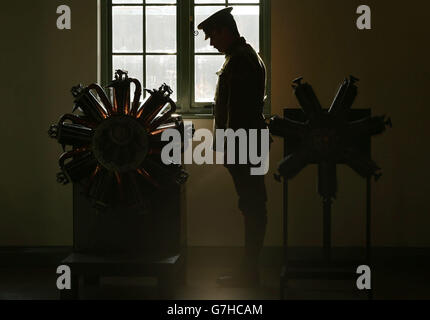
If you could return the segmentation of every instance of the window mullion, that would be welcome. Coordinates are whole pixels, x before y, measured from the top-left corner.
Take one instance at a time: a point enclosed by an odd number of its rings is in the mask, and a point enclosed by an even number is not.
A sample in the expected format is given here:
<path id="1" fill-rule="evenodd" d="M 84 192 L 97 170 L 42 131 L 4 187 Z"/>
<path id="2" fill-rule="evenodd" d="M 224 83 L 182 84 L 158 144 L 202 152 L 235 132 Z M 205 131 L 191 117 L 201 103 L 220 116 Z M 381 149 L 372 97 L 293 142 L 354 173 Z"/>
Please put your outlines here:
<path id="1" fill-rule="evenodd" d="M 143 88 L 147 88 L 146 77 L 147 79 L 146 70 L 146 7 L 145 2 L 142 6 L 143 14 L 142 13 L 143 19 L 142 17 L 143 23 L 142 30 L 143 30 L 142 34 L 143 40 L 142 47 L 143 45 L 143 50 L 142 61 L 143 65 L 142 69 L 143 73 L 142 78 L 142 86 Z M 146 91 L 144 89 L 142 92 L 143 99 L 145 99 L 146 95 Z"/>
<path id="2" fill-rule="evenodd" d="M 193 0 L 189 0 L 190 2 L 190 16 L 192 20 L 190 23 L 192 23 L 193 32 L 192 33 L 190 29 L 190 44 L 189 48 L 190 52 L 189 57 L 189 63 L 190 69 L 189 67 L 190 72 L 189 74 L 190 84 L 189 88 L 190 104 L 190 113 L 194 110 L 191 108 L 195 106 L 195 33 L 194 35 L 195 29 L 195 6 L 193 2 L 195 2 Z M 191 25 L 190 28 L 191 30 Z"/>
<path id="3" fill-rule="evenodd" d="M 271 35 L 271 22 L 270 15 L 271 17 L 271 12 L 270 0 L 261 0 L 260 9 L 260 19 L 261 23 L 260 28 L 260 42 L 262 47 L 263 53 L 263 57 L 265 61 L 266 67 L 266 76 L 267 80 L 266 87 L 266 91 L 267 99 L 264 106 L 264 111 L 263 111 L 265 115 L 270 115 L 271 109 L 271 54 L 271 49 L 270 45 L 271 43 L 270 39 Z"/>
<path id="4" fill-rule="evenodd" d="M 190 97 L 190 93 L 189 89 L 191 85 L 190 76 L 190 67 L 189 63 L 190 49 L 190 29 L 189 31 L 190 23 L 190 4 L 192 0 L 182 0 L 177 2 L 178 9 L 177 24 L 177 67 L 178 105 L 182 113 L 189 113 L 191 104 Z"/>

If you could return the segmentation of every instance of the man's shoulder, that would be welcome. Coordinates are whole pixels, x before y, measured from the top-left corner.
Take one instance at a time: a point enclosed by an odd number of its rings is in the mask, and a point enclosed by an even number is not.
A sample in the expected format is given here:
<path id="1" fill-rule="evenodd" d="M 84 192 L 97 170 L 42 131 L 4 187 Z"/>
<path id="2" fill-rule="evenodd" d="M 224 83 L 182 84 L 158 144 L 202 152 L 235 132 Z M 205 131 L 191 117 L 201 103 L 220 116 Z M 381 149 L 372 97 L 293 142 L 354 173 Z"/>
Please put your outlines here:
<path id="1" fill-rule="evenodd" d="M 253 48 L 249 44 L 245 44 L 240 46 L 231 54 L 228 65 L 229 69 L 233 71 L 247 72 L 256 70 L 254 69 L 259 66 L 259 59 L 257 54 Z"/>
<path id="2" fill-rule="evenodd" d="M 257 54 L 253 47 L 249 44 L 247 43 L 243 43 L 235 48 L 231 55 L 232 59 L 247 59 L 245 58 L 251 59 L 255 59 L 257 58 Z"/>

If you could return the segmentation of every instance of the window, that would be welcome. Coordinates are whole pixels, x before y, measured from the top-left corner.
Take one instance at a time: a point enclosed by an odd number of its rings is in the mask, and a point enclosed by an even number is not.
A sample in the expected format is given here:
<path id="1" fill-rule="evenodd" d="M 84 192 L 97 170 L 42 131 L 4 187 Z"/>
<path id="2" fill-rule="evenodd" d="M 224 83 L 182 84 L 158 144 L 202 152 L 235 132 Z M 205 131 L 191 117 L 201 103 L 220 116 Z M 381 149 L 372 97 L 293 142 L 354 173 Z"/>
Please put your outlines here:
<path id="1" fill-rule="evenodd" d="M 270 1 L 266 0 L 106 0 L 102 2 L 102 58 L 102 79 L 104 86 L 108 83 L 116 69 L 127 69 L 130 76 L 140 80 L 144 88 L 152 89 L 157 88 L 163 83 L 167 83 L 173 90 L 172 98 L 177 104 L 179 112 L 186 116 L 204 116 L 211 115 L 217 77 L 216 73 L 221 67 L 224 61 L 224 56 L 211 47 L 208 40 L 204 41 L 204 32 L 196 29 L 198 24 L 215 12 L 227 6 L 234 7 L 232 12 L 238 25 L 239 31 L 262 57 L 268 69 L 268 93 L 270 89 Z M 265 113 L 269 112 L 270 99 L 266 102 Z"/>

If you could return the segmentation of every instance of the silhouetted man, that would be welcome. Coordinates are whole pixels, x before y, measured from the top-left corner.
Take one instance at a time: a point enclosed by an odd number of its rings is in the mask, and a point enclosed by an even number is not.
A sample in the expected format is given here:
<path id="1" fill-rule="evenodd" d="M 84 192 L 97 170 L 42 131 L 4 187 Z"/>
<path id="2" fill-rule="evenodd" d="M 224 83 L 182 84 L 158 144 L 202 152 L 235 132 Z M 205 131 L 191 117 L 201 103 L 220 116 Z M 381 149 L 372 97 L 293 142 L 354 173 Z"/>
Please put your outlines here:
<path id="1" fill-rule="evenodd" d="M 263 113 L 263 108 L 265 96 L 266 76 L 266 69 L 263 61 L 255 51 L 238 32 L 236 22 L 231 14 L 232 8 L 226 8 L 217 12 L 198 25 L 198 29 L 202 29 L 205 33 L 206 39 L 210 38 L 210 44 L 220 52 L 225 54 L 226 60 L 221 70 L 217 73 L 219 77 L 216 90 L 214 112 L 215 118 L 214 129 L 225 129 L 229 128 L 236 130 L 241 128 L 248 129 L 261 129 L 266 128 Z M 239 199 L 239 208 L 244 216 L 245 232 L 245 255 L 239 269 L 234 271 L 231 275 L 219 277 L 217 281 L 221 286 L 254 286 L 259 284 L 258 260 L 263 245 L 267 221 L 266 203 L 267 199 L 264 176 L 260 175 L 250 175 L 250 169 L 251 165 L 248 158 L 247 164 L 225 165 L 232 176 Z M 238 163 L 238 148 L 236 148 L 236 163 Z"/>

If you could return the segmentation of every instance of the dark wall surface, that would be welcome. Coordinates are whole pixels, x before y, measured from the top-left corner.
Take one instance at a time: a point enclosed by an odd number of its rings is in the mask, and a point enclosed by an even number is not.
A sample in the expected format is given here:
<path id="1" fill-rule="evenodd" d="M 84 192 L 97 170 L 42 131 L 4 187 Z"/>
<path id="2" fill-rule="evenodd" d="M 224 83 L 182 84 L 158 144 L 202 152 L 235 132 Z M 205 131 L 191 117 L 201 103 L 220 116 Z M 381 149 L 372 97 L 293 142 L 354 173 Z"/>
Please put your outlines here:
<path id="1" fill-rule="evenodd" d="M 56 122 L 63 113 L 71 112 L 74 103 L 69 89 L 80 82 L 87 84 L 97 81 L 97 1 L 58 1 L 50 0 L 36 1 L 26 0 L 22 1 L 3 3 L 0 11 L 1 31 L 1 64 L 2 76 L 0 82 L 2 101 L 2 115 L 0 119 L 0 134 L 2 141 L 0 164 L 2 175 L 0 182 L 0 245 L 70 245 L 72 240 L 72 185 L 62 187 L 55 182 L 55 175 L 58 170 L 57 160 L 62 148 L 53 140 L 49 139 L 47 132 L 50 124 Z M 71 6 L 72 30 L 58 30 L 56 26 L 57 14 L 57 6 L 64 4 Z"/>

